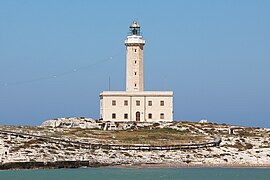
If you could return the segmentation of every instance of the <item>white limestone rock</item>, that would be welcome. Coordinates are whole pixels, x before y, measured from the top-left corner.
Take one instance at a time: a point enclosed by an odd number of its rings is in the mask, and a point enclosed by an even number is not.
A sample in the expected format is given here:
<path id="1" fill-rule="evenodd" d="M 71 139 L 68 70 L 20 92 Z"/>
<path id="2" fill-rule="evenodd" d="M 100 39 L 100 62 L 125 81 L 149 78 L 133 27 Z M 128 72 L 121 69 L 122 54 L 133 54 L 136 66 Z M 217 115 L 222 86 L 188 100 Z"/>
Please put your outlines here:
<path id="1" fill-rule="evenodd" d="M 77 118 L 75 117 L 73 118 L 59 118 L 51 120 L 44 121 L 41 125 L 43 127 L 49 127 L 58 128 L 56 127 L 63 128 L 100 128 L 100 123 L 96 122 L 94 119 L 90 118 L 81 117 Z"/>

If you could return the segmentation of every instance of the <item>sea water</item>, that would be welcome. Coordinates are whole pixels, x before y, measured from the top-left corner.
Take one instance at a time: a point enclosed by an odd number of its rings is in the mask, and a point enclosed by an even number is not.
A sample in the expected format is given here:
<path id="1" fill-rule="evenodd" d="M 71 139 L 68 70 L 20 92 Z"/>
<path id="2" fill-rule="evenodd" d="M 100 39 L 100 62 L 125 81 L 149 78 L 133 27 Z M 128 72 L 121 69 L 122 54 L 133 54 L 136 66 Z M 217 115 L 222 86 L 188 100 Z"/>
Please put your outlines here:
<path id="1" fill-rule="evenodd" d="M 173 180 L 177 179 L 186 180 L 270 180 L 270 169 L 264 168 L 87 168 L 85 169 L 66 169 L 44 170 L 16 170 L 0 171 L 0 180 L 78 180 L 82 179 L 97 180 L 157 180 L 164 179 L 168 180 L 172 179 Z"/>

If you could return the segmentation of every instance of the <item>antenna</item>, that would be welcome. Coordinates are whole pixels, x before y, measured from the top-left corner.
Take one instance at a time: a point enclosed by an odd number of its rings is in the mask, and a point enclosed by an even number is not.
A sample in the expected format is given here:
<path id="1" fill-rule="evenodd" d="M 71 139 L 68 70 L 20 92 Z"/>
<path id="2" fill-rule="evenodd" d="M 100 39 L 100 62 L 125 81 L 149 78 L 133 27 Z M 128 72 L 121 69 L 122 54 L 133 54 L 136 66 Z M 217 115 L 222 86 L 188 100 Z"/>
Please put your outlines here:
<path id="1" fill-rule="evenodd" d="M 109 83 L 108 81 L 109 85 L 109 92 L 111 89 L 111 84 L 110 75 L 109 77 Z"/>

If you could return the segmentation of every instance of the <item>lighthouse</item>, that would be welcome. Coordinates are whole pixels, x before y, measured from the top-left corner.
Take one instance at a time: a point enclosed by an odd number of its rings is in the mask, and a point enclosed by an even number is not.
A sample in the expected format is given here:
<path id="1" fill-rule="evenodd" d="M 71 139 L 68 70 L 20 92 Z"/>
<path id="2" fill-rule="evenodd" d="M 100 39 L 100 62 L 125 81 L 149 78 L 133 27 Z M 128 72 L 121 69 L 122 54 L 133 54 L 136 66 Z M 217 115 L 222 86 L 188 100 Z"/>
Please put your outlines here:
<path id="1" fill-rule="evenodd" d="M 144 91 L 144 49 L 145 41 L 142 36 L 141 31 L 141 27 L 138 22 L 134 21 L 129 27 L 129 34 L 124 42 L 126 49 L 126 91 L 103 91 L 100 95 L 100 121 L 127 122 L 161 122 L 159 121 L 169 122 L 173 121 L 173 91 Z"/>
<path id="2" fill-rule="evenodd" d="M 135 20 L 130 26 L 130 31 L 126 41 L 125 39 L 126 53 L 126 91 L 144 91 L 144 61 L 143 48 L 145 44 L 145 40 L 143 40 L 141 34 L 140 30 L 140 26 Z"/>

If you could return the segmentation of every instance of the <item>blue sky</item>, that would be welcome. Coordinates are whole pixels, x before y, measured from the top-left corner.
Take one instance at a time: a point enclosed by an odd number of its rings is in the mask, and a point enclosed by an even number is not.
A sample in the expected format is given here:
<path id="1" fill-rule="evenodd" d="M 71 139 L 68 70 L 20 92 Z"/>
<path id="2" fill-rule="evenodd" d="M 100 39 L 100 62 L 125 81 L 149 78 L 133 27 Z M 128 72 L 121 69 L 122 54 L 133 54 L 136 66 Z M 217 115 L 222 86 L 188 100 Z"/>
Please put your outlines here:
<path id="1" fill-rule="evenodd" d="M 108 90 L 108 79 L 111 78 L 111 90 L 125 90 L 125 48 L 124 44 L 130 23 L 135 19 L 141 24 L 143 36 L 146 41 L 145 50 L 145 90 L 174 90 L 174 120 L 184 120 L 197 121 L 204 117 L 213 122 L 252 126 L 259 126 L 270 127 L 270 20 L 270 1 L 241 0 L 213 1 L 188 0 L 176 1 L 141 0 L 131 1 L 122 0 L 114 1 L 98 0 L 94 1 L 82 0 L 48 0 L 44 1 L 28 0 L 15 1 L 4 0 L 0 2 L 0 124 L 25 125 L 39 125 L 43 120 L 60 117 L 84 116 L 95 118 L 99 118 L 99 93 L 104 90 Z"/>

